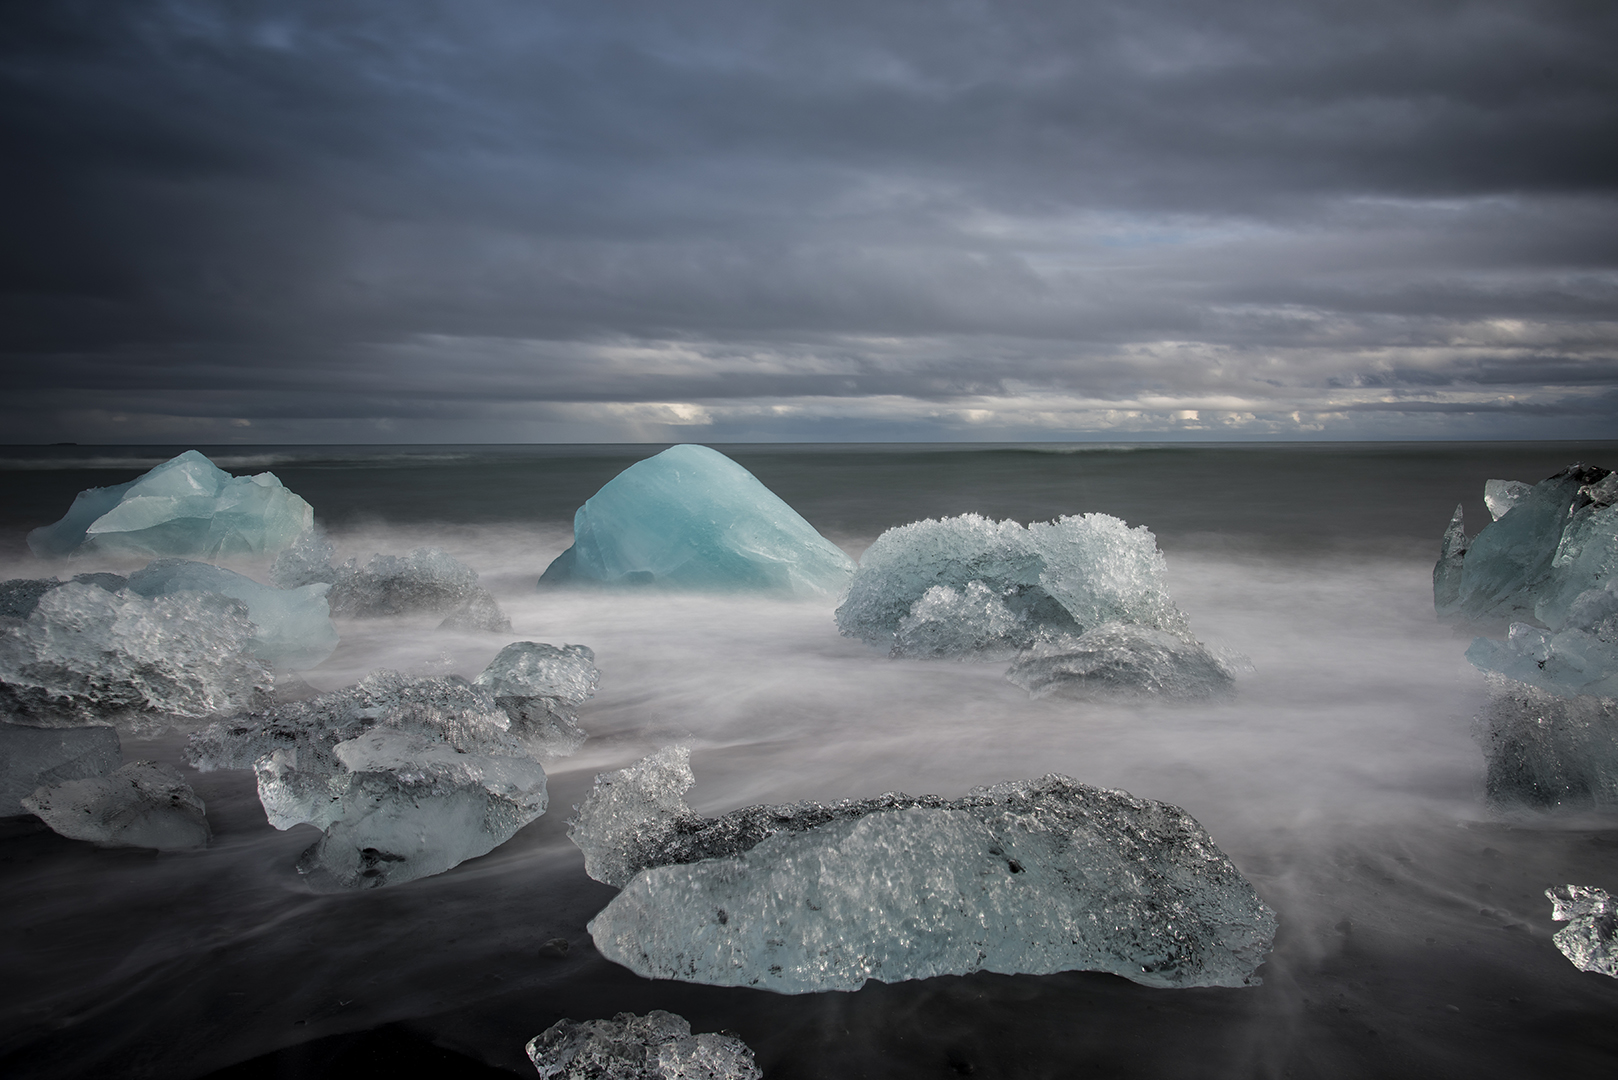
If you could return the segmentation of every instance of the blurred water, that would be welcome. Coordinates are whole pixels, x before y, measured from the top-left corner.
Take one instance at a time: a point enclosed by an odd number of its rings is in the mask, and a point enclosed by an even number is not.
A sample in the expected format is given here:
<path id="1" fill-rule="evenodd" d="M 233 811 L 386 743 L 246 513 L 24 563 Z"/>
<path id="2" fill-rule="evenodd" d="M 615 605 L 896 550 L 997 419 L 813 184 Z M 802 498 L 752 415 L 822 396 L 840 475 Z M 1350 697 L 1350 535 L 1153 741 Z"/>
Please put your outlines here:
<path id="1" fill-rule="evenodd" d="M 192 774 L 217 836 L 207 851 L 172 855 L 105 850 L 61 839 L 28 818 L 0 822 L 0 907 L 7 930 L 0 1069 L 13 1076 L 319 1074 L 333 1047 L 371 1031 L 365 1049 L 413 1040 L 455 1050 L 454 1067 L 527 1071 L 521 1044 L 563 1015 L 581 1019 L 660 1007 L 744 1036 L 770 1076 L 1516 1076 L 1618 1065 L 1618 981 L 1575 971 L 1552 947 L 1546 885 L 1573 882 L 1618 888 L 1618 829 L 1611 820 L 1492 820 L 1480 806 L 1482 760 L 1469 734 L 1483 686 L 1431 612 L 1430 571 L 1441 531 L 1459 500 L 1480 528 L 1485 478 L 1539 479 L 1575 460 L 1618 463 L 1618 445 L 1127 447 L 723 447 L 854 555 L 890 524 L 971 510 L 1024 520 L 1099 509 L 1154 528 L 1169 559 L 1174 594 L 1202 640 L 1247 654 L 1256 666 L 1231 702 L 1178 706 L 1032 701 L 1002 679 L 1003 664 L 895 661 L 837 634 L 827 605 L 659 595 L 535 594 L 533 580 L 570 541 L 571 511 L 606 479 L 655 448 L 269 448 L 210 452 L 236 472 L 268 467 L 313 503 L 345 557 L 437 544 L 474 567 L 513 617 L 514 639 L 590 644 L 603 672 L 601 691 L 580 713 L 591 742 L 550 771 L 552 811 L 487 857 L 398 889 L 332 897 L 305 891 L 290 864 L 316 833 L 267 827 L 248 773 Z M 977 785 L 1053 771 L 1181 805 L 1203 822 L 1281 916 L 1282 933 L 1256 990 L 1151 991 L 1105 975 L 943 978 L 804 998 L 644 981 L 600 960 L 582 927 L 612 893 L 585 877 L 562 821 L 594 776 L 676 739 L 694 747 L 692 805 L 711 813 L 758 801 L 826 800 L 900 789 L 956 796 Z M 101 569 L 101 565 L 42 566 L 23 554 L 22 531 L 58 517 L 79 487 L 126 480 L 167 453 L 98 447 L 0 455 L 0 576 Z M 342 623 L 343 645 L 308 681 L 332 689 L 380 667 L 474 675 L 509 638 L 437 632 L 429 619 Z M 125 744 L 125 756 L 180 761 L 181 736 Z M 574 946 L 564 959 L 542 957 L 537 946 L 559 936 Z"/>

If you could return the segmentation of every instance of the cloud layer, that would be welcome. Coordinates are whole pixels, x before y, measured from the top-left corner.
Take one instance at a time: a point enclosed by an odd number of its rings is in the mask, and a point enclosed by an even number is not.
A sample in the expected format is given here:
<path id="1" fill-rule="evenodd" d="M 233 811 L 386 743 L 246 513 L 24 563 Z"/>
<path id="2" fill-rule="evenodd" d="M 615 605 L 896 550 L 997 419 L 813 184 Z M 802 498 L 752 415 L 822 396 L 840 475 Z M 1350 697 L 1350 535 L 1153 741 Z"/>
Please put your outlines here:
<path id="1" fill-rule="evenodd" d="M 8 386 L 0 412 L 14 440 L 351 441 L 1192 437 L 1598 437 L 1618 429 L 1618 72 L 1618 8 L 1585 2 L 1401 3 L 736 2 L 531 3 L 512 1 L 326 3 L 60 2 L 0 4 L 0 193 L 0 335 Z"/>

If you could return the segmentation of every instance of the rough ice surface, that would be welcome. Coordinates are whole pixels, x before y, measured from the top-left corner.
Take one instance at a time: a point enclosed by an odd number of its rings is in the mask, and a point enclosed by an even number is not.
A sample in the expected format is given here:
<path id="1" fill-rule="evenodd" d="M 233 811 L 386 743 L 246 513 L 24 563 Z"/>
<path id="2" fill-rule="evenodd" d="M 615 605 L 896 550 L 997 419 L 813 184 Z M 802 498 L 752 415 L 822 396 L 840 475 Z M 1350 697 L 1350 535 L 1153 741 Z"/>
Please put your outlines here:
<path id="1" fill-rule="evenodd" d="M 209 564 L 169 558 L 156 560 L 128 578 L 128 589 L 149 598 L 185 592 L 217 593 L 246 603 L 255 632 L 248 646 L 253 655 L 283 669 L 302 670 L 319 664 L 333 653 L 340 638 L 328 615 L 327 584 L 309 584 L 291 589 L 272 588 L 236 572 Z"/>
<path id="2" fill-rule="evenodd" d="M 1482 637 L 1475 639 L 1465 654 L 1474 666 L 1562 696 L 1591 695 L 1610 698 L 1618 696 L 1618 578 L 1601 588 L 1588 590 L 1576 598 L 1560 632 L 1552 632 L 1524 623 L 1512 623 L 1504 642 Z"/>
<path id="3" fill-rule="evenodd" d="M 1485 482 L 1484 501 L 1492 520 L 1497 521 L 1518 502 L 1531 492 L 1532 485 L 1518 481 L 1492 479 Z"/>
<path id="4" fill-rule="evenodd" d="M 375 672 L 357 685 L 214 724 L 191 738 L 187 758 L 199 769 L 254 768 L 267 820 L 281 830 L 307 822 L 325 833 L 301 858 L 299 868 L 320 884 L 359 888 L 394 884 L 443 871 L 493 849 L 546 810 L 545 774 L 538 760 L 571 754 L 585 739 L 572 710 L 592 694 L 598 677 L 588 648 L 519 642 L 505 648 L 474 685 L 458 677 L 411 680 L 395 672 Z"/>
<path id="5" fill-rule="evenodd" d="M 314 522 L 310 504 L 285 488 L 271 472 L 237 478 L 219 469 L 199 451 L 189 450 L 125 484 L 81 491 L 61 521 L 31 531 L 27 540 L 32 551 L 43 558 L 86 553 L 210 558 L 252 554 L 270 554 L 288 547 Z"/>
<path id="6" fill-rule="evenodd" d="M 37 725 L 76 726 L 108 719 L 139 733 L 160 730 L 175 722 L 194 721 L 253 708 L 261 703 L 272 685 L 270 669 L 249 650 L 255 632 L 244 603 L 215 593 L 184 593 L 150 599 L 128 590 L 113 592 L 90 582 L 68 582 L 44 593 L 26 620 L 0 620 L 0 707 Z"/>
<path id="7" fill-rule="evenodd" d="M 1504 513 L 1469 541 L 1446 534 L 1443 552 L 1434 576 L 1435 606 L 1441 616 L 1474 619 L 1534 619 L 1551 630 L 1561 630 L 1573 601 L 1590 589 L 1604 587 L 1618 569 L 1618 476 L 1604 469 L 1578 464 L 1517 494 Z M 1443 565 L 1456 557 L 1455 548 L 1461 548 L 1459 574 Z M 1453 533 L 1459 523 L 1458 517 L 1449 527 Z"/>
<path id="8" fill-rule="evenodd" d="M 492 595 L 478 585 L 478 573 L 440 549 L 427 547 L 415 549 L 406 556 L 374 555 L 363 565 L 353 558 L 337 567 L 330 564 L 335 548 L 318 529 L 312 529 L 278 557 L 271 569 L 271 580 L 282 590 L 326 583 L 331 587 L 327 597 L 332 616 L 347 618 L 374 618 L 427 613 L 446 616 L 441 628 L 508 633 L 512 625 Z"/>
<path id="9" fill-rule="evenodd" d="M 722 1033 L 693 1035 L 685 1018 L 660 1010 L 653 1010 L 643 1017 L 624 1012 L 609 1020 L 583 1021 L 561 1020 L 527 1043 L 526 1052 L 543 1080 L 762 1080 L 751 1049 L 737 1037 Z"/>
<path id="10" fill-rule="evenodd" d="M 1490 699 L 1478 722 L 1476 734 L 1486 757 L 1485 791 L 1489 803 L 1502 807 L 1523 806 L 1541 809 L 1618 809 L 1618 700 L 1590 695 L 1564 696 L 1496 674 L 1488 674 Z"/>
<path id="11" fill-rule="evenodd" d="M 1276 918 L 1200 825 L 1178 808 L 1054 776 L 982 788 L 958 800 L 898 795 L 828 806 L 755 807 L 707 821 L 689 812 L 680 796 L 690 777 L 683 755 L 665 750 L 658 758 L 605 779 L 588 798 L 570 835 L 584 848 L 591 876 L 635 871 L 619 894 L 588 926 L 601 953 L 646 977 L 764 988 L 786 993 L 857 989 L 869 979 L 888 982 L 981 970 L 1033 974 L 1069 970 L 1109 971 L 1150 986 L 1249 986 L 1273 939 Z"/>
<path id="12" fill-rule="evenodd" d="M 1569 884 L 1564 888 L 1547 889 L 1545 895 L 1553 902 L 1552 921 L 1567 921 L 1569 925 L 1554 935 L 1553 940 L 1559 950 L 1580 970 L 1618 977 L 1618 905 L 1608 893 L 1599 888 Z"/>
<path id="13" fill-rule="evenodd" d="M 1464 558 L 1468 543 L 1464 527 L 1464 510 L 1462 505 L 1457 505 L 1441 543 L 1440 557 L 1433 570 L 1434 609 L 1441 613 L 1454 609 L 1459 603 L 1460 585 L 1464 569 Z"/>
<path id="14" fill-rule="evenodd" d="M 137 761 L 126 764 L 105 776 L 69 780 L 37 789 L 21 803 L 56 832 L 66 837 L 112 846 L 126 846 L 172 850 L 205 846 L 212 835 L 205 817 L 205 806 L 175 768 L 151 761 Z"/>
<path id="15" fill-rule="evenodd" d="M 67 781 L 105 775 L 118 767 L 121 755 L 119 738 L 114 728 L 106 725 L 40 728 L 0 721 L 0 817 L 27 813 L 20 801 L 38 788 Z"/>
<path id="16" fill-rule="evenodd" d="M 746 470 L 716 450 L 690 444 L 675 446 L 629 467 L 604 486 L 575 513 L 573 546 L 552 562 L 539 581 L 543 584 L 652 585 L 699 591 L 754 591 L 794 597 L 836 596 L 846 586 L 855 568 L 851 559 Z"/>
<path id="17" fill-rule="evenodd" d="M 1234 687 L 1235 665 L 1217 656 L 1196 641 L 1169 632 L 1120 623 L 1108 623 L 1077 636 L 1067 635 L 1036 642 L 1017 657 L 1005 677 L 1035 697 L 1117 698 L 1144 695 L 1180 699 L 1203 699 L 1227 693 Z"/>
<path id="18" fill-rule="evenodd" d="M 46 579 L 13 579 L 0 583 L 0 618 L 26 619 L 32 614 L 46 593 L 67 583 L 54 578 Z M 96 585 L 110 592 L 117 592 L 127 587 L 127 578 L 111 573 L 88 573 L 73 576 L 71 582 Z"/>

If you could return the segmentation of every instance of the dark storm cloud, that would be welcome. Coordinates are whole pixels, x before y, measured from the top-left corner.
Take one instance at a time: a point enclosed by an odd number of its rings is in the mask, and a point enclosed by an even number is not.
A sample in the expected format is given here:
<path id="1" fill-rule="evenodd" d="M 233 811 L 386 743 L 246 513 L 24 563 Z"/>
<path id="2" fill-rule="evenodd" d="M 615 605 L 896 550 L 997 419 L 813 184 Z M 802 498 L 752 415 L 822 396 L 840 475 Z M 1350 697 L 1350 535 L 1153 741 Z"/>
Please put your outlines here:
<path id="1" fill-rule="evenodd" d="M 1618 382 L 1618 65 L 1618 8 L 1593 3 L 488 3 L 34 3 L 0 2 L 0 198 L 0 313 L 12 430 L 30 437 L 193 437 L 230 423 L 262 438 L 372 437 L 368 423 L 422 421 L 400 437 L 664 437 L 661 425 L 704 427 L 704 438 L 832 433 L 954 435 L 1200 430 L 1216 415 L 1226 434 L 1392 434 L 1363 420 L 1374 412 L 1423 435 L 1484 434 L 1500 413 L 1605 424 Z M 1552 422 L 1514 434 L 1574 434 Z"/>

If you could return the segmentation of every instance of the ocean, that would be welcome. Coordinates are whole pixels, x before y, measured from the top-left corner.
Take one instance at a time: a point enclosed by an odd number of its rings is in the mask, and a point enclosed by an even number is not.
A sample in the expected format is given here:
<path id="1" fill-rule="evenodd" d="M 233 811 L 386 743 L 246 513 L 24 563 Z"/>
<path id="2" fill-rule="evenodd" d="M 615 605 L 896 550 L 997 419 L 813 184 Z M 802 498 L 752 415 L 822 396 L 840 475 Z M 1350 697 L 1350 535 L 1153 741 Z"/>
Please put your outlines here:
<path id="1" fill-rule="evenodd" d="M 103 849 L 57 836 L 32 817 L 0 819 L 0 1073 L 10 1077 L 361 1077 L 430 1068 L 440 1076 L 533 1075 L 522 1045 L 556 1021 L 667 1008 L 701 1031 L 731 1030 L 753 1047 L 766 1077 L 1517 1077 L 1618 1072 L 1618 980 L 1577 971 L 1555 948 L 1546 887 L 1577 882 L 1618 892 L 1618 821 L 1584 816 L 1492 813 L 1482 802 L 1483 757 L 1471 734 L 1485 686 L 1462 656 L 1469 639 L 1434 619 L 1430 570 L 1456 504 L 1473 534 L 1486 522 L 1485 479 L 1539 480 L 1576 461 L 1618 467 L 1618 442 L 1599 443 L 842 445 L 719 445 L 854 557 L 889 526 L 967 512 L 1024 521 L 1101 511 L 1153 530 L 1167 559 L 1173 594 L 1200 640 L 1252 660 L 1232 699 L 1210 703 L 1091 703 L 1032 699 L 1003 679 L 1004 663 L 897 660 L 837 632 L 828 603 L 659 594 L 536 592 L 535 579 L 570 542 L 573 510 L 618 471 L 662 446 L 198 447 L 232 473 L 271 470 L 312 504 L 343 558 L 438 545 L 475 569 L 513 619 L 513 635 L 436 632 L 436 617 L 341 623 L 338 652 L 304 678 L 332 690 L 379 668 L 473 676 L 509 639 L 586 644 L 596 651 L 602 686 L 579 714 L 590 741 L 548 769 L 551 810 L 489 855 L 397 888 L 333 895 L 310 892 L 292 866 L 318 833 L 306 825 L 281 833 L 266 824 L 250 772 L 186 773 L 207 806 L 215 841 L 195 853 Z M 614 891 L 587 878 L 564 821 L 595 777 L 674 741 L 692 747 L 692 807 L 711 814 L 758 802 L 826 801 L 896 790 L 956 797 L 977 786 L 1053 772 L 1182 806 L 1202 823 L 1280 917 L 1280 931 L 1257 988 L 1156 990 L 1103 974 L 944 977 L 803 996 L 645 980 L 600 958 L 584 928 Z M 79 489 L 125 481 L 187 447 L 0 447 L 0 579 L 132 567 L 110 563 L 43 564 L 26 552 L 25 531 L 60 518 Z M 183 735 L 124 740 L 124 757 L 182 763 Z"/>

